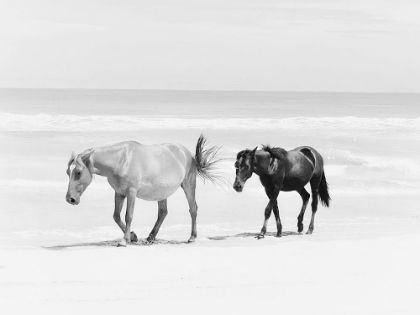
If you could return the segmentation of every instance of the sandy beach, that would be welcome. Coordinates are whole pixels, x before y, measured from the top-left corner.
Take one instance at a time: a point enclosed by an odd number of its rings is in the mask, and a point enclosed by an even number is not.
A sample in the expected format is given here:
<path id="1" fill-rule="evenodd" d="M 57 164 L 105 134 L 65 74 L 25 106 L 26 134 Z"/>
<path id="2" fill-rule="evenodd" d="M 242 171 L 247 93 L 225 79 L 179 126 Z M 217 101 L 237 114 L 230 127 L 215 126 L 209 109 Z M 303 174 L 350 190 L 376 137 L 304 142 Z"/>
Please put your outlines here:
<path id="1" fill-rule="evenodd" d="M 120 236 L 117 226 L 108 233 L 78 235 L 80 242 L 74 242 L 75 236 L 61 235 L 59 231 L 49 234 L 35 233 L 31 235 L 17 234 L 8 238 L 11 244 L 0 249 L 0 305 L 9 315 L 30 312 L 49 314 L 60 313 L 68 314 L 92 312 L 111 314 L 118 312 L 153 312 L 157 314 L 177 313 L 194 314 L 211 314 L 291 312 L 298 314 L 418 314 L 416 297 L 420 284 L 418 245 L 420 241 L 420 234 L 416 230 L 420 220 L 418 209 L 412 206 L 416 198 L 402 198 L 396 202 L 386 198 L 375 204 L 369 203 L 370 195 L 364 198 L 344 197 L 337 200 L 332 209 L 320 208 L 314 235 L 297 234 L 295 226 L 299 200 L 293 193 L 284 196 L 282 218 L 284 229 L 283 238 L 274 237 L 275 225 L 271 220 L 266 238 L 259 240 L 255 239 L 263 216 L 261 207 L 253 210 L 254 223 L 228 227 L 216 231 L 211 224 L 198 224 L 199 237 L 194 244 L 185 244 L 189 231 L 188 218 L 179 229 L 182 233 L 178 234 L 170 227 L 171 221 L 163 225 L 156 244 L 149 246 L 143 243 L 151 224 L 139 222 L 140 212 L 135 219 L 135 230 L 140 236 L 140 241 L 125 248 L 116 247 Z M 15 237 L 28 240 L 35 236 L 40 243 L 56 245 L 17 247 L 12 244 Z M 232 213 L 240 216 L 243 209 L 232 208 Z M 175 195 L 173 208 L 182 207 Z M 406 215 L 403 219 L 399 212 L 406 209 Z M 309 220 L 307 215 L 305 222 L 306 228 Z M 207 217 L 203 213 L 202 222 Z"/>
<path id="2" fill-rule="evenodd" d="M 417 314 L 418 307 L 416 298 L 420 283 L 418 270 L 419 258 L 416 250 L 420 241 L 420 233 L 370 239 L 326 241 L 313 236 L 296 235 L 284 236 L 281 240 L 269 236 L 258 243 L 253 237 L 235 237 L 222 241 L 198 240 L 196 244 L 137 246 L 121 248 L 96 244 L 52 250 L 42 249 L 20 250 L 1 250 L 0 281 L 0 298 L 2 310 L 10 314 L 29 312 L 52 314 L 57 312 L 67 314 L 94 312 L 109 314 L 120 312 L 152 312 L 158 314 L 176 313 L 195 314 L 210 314 L 292 312 L 296 314 Z"/>
<path id="3" fill-rule="evenodd" d="M 4 314 L 44 313 L 53 314 L 138 312 L 200 314 L 272 313 L 319 314 L 418 314 L 416 297 L 420 284 L 419 272 L 420 214 L 418 203 L 420 166 L 418 159 L 419 124 L 418 95 L 238 92 L 39 90 L 0 90 L 0 143 L 3 150 L 0 157 L 0 307 Z M 156 244 L 149 246 L 143 243 L 156 221 L 157 207 L 155 202 L 137 200 L 132 228 L 141 240 L 124 248 L 115 247 L 123 235 L 112 219 L 114 193 L 104 177 L 96 176 L 76 207 L 65 202 L 68 180 L 65 170 L 72 150 L 79 153 L 86 149 L 130 139 L 145 143 L 180 142 L 193 151 L 200 133 L 205 134 L 211 144 L 222 145 L 221 156 L 224 160 L 219 169 L 232 184 L 235 174 L 233 165 L 237 151 L 268 143 L 290 149 L 302 145 L 311 145 L 323 155 L 332 200 L 330 208 L 318 207 L 314 235 L 298 234 L 296 224 L 302 200 L 296 192 L 281 193 L 278 199 L 284 234 L 282 238 L 274 238 L 275 222 L 270 218 L 266 239 L 254 239 L 262 227 L 267 197 L 256 175 L 249 179 L 243 192 L 198 181 L 196 194 L 198 206 L 198 237 L 195 243 L 187 245 L 191 221 L 184 193 L 180 189 L 168 199 L 169 213 L 159 232 Z M 309 205 L 304 222 L 306 232 L 311 212 Z M 118 114 L 118 107 L 133 114 Z M 270 115 L 265 115 L 259 108 L 270 110 Z M 308 111 L 315 103 L 317 111 Z"/>

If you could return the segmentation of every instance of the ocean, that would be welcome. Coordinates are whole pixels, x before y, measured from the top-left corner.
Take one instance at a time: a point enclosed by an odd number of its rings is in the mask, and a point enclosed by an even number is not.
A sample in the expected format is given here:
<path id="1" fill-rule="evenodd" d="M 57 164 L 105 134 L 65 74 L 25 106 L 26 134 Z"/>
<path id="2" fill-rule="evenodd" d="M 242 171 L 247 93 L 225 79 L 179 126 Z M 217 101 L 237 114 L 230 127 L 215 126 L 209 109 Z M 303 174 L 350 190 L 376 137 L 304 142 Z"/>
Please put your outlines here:
<path id="1" fill-rule="evenodd" d="M 146 144 L 174 142 L 183 144 L 193 152 L 200 134 L 205 134 L 210 144 L 222 146 L 220 157 L 224 158 L 219 170 L 233 183 L 235 173 L 233 165 L 237 151 L 266 144 L 289 149 L 304 145 L 315 147 L 324 158 L 326 175 L 332 199 L 331 208 L 327 209 L 320 206 L 317 214 L 315 232 L 332 238 L 386 235 L 417 227 L 420 220 L 420 211 L 415 202 L 420 193 L 420 94 L 312 93 L 223 91 L 96 90 L 0 89 L 0 247 L 35 247 L 83 243 L 120 238 L 122 234 L 112 219 L 114 194 L 104 178 L 97 176 L 82 197 L 80 205 L 75 207 L 65 203 L 68 179 L 65 168 L 72 152 L 80 153 L 86 149 L 131 140 Z M 199 240 L 205 242 L 210 237 L 260 231 L 264 209 L 268 201 L 255 174 L 247 183 L 243 192 L 238 194 L 229 187 L 219 187 L 199 181 L 197 191 Z M 184 240 L 189 238 L 190 222 L 187 203 L 181 189 L 168 199 L 169 212 L 157 238 Z M 147 237 L 157 217 L 157 203 L 137 200 L 132 227 L 140 237 Z M 279 204 L 284 230 L 294 232 L 301 203 L 298 193 L 280 193 Z M 275 231 L 274 219 L 270 220 L 269 230 Z M 305 223 L 311 218 L 308 206 Z M 375 233 L 369 231 L 375 226 Z"/>

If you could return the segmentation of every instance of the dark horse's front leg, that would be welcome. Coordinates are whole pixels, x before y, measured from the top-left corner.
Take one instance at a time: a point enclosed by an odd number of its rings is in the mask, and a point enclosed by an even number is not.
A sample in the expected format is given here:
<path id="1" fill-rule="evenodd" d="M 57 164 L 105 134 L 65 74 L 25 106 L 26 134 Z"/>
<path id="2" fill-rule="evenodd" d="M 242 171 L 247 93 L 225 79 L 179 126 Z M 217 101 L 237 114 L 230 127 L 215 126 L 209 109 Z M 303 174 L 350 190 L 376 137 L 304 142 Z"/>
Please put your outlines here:
<path id="1" fill-rule="evenodd" d="M 266 233 L 268 221 L 271 215 L 271 214 L 273 207 L 273 202 L 274 201 L 270 200 L 265 209 L 265 218 L 263 226 L 261 230 L 260 234 L 257 235 L 257 238 L 260 239 L 264 238 L 264 237 Z"/>
<path id="2" fill-rule="evenodd" d="M 276 237 L 282 237 L 282 226 L 280 218 L 278 205 L 277 200 L 274 200 L 275 204 L 274 202 L 273 208 L 273 212 L 275 216 L 277 228 L 277 233 Z"/>
<path id="3" fill-rule="evenodd" d="M 264 237 L 266 233 L 268 221 L 271 215 L 271 211 L 273 211 L 276 219 L 277 231 L 277 237 L 281 237 L 282 235 L 282 227 L 280 219 L 278 206 L 277 202 L 277 198 L 279 194 L 280 190 L 275 185 L 274 189 L 272 188 L 266 188 L 266 193 L 268 197 L 270 200 L 265 210 L 265 218 L 263 226 L 260 233 L 257 237 L 259 239 L 264 238 Z"/>
<path id="4" fill-rule="evenodd" d="M 264 238 L 265 234 L 266 234 L 268 221 L 271 215 L 272 210 L 275 216 L 277 228 L 277 237 L 281 237 L 282 235 L 282 226 L 279 214 L 278 204 L 276 199 L 272 199 L 274 200 L 270 200 L 265 210 L 265 218 L 263 226 L 260 233 L 257 236 L 258 239 Z"/>

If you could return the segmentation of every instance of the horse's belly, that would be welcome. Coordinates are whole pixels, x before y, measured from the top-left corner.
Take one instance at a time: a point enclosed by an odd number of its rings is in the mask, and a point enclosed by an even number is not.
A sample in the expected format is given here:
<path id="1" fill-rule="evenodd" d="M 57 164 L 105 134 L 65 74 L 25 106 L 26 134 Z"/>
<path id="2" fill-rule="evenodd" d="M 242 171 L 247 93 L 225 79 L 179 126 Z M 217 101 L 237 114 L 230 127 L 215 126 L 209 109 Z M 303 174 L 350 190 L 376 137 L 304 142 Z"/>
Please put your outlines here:
<path id="1" fill-rule="evenodd" d="M 180 186 L 180 185 L 175 186 L 171 185 L 170 186 L 164 185 L 142 185 L 137 192 L 137 197 L 144 200 L 151 201 L 159 201 L 167 198 L 173 194 Z"/>
<path id="2" fill-rule="evenodd" d="M 283 186 L 281 190 L 284 191 L 293 191 L 298 190 L 302 188 L 309 183 L 309 179 L 308 178 L 294 177 L 289 177 L 283 181 Z"/>
<path id="3" fill-rule="evenodd" d="M 131 181 L 126 181 L 122 179 L 109 178 L 108 181 L 115 191 L 119 194 L 126 196 L 127 192 L 130 188 L 135 188 L 137 191 L 136 196 L 141 199 L 149 201 L 157 201 L 162 200 L 167 198 L 171 195 L 181 186 L 182 180 L 168 181 L 160 180 L 162 181 L 150 181 L 144 180 L 139 183 L 135 183 Z"/>

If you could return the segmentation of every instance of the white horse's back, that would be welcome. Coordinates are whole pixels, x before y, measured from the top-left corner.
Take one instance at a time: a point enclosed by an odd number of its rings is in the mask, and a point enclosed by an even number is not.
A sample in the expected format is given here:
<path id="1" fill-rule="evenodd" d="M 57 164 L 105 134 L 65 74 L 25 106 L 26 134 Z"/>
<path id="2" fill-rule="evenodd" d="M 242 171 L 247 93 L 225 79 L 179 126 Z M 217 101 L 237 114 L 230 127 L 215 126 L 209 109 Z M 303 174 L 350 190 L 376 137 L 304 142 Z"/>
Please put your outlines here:
<path id="1" fill-rule="evenodd" d="M 135 188 L 137 192 L 137 197 L 145 200 L 156 201 L 165 199 L 174 193 L 180 186 L 191 167 L 193 159 L 192 155 L 183 145 L 176 144 L 143 145 L 136 142 L 124 142 L 105 148 L 101 148 L 109 152 L 119 152 L 112 158 L 116 159 L 117 167 L 114 174 L 108 177 L 108 181 L 115 190 L 124 194 L 124 191 L 129 188 Z"/>

